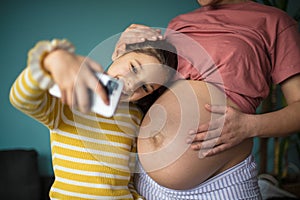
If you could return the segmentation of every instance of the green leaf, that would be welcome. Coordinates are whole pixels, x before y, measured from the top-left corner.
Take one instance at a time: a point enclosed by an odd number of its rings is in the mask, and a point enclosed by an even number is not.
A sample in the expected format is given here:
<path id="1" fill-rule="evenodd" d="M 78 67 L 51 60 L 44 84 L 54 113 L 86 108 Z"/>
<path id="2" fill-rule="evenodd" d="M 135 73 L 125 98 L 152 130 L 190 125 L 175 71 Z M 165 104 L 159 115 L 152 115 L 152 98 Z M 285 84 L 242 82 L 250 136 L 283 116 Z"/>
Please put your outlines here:
<path id="1" fill-rule="evenodd" d="M 276 1 L 275 2 L 275 6 L 280 9 L 284 11 L 287 11 L 288 0 L 278 0 Z"/>
<path id="2" fill-rule="evenodd" d="M 279 183 L 280 184 L 282 183 L 284 167 L 284 158 L 288 152 L 289 142 L 289 137 L 283 137 L 285 138 L 280 138 L 279 152 L 278 159 L 278 175 L 277 173 L 278 177 Z"/>
<path id="3" fill-rule="evenodd" d="M 299 155 L 300 155 L 300 142 L 297 142 L 296 145 L 296 149 Z"/>
<path id="4" fill-rule="evenodd" d="M 263 0 L 263 2 L 265 5 L 272 6 L 271 2 L 268 0 Z"/>
<path id="5" fill-rule="evenodd" d="M 298 8 L 296 13 L 295 14 L 293 18 L 297 21 L 299 22 L 300 20 L 300 8 Z"/>

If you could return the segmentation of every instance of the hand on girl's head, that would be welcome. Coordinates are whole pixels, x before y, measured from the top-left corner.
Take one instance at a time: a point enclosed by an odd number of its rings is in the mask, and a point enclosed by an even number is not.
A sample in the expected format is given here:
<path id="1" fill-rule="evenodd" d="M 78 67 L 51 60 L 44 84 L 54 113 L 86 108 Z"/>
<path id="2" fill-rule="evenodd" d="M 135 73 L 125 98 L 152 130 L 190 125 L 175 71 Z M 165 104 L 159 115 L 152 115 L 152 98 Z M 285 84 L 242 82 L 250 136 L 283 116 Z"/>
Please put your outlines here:
<path id="1" fill-rule="evenodd" d="M 112 60 L 114 60 L 126 52 L 126 44 L 132 44 L 146 41 L 147 40 L 151 41 L 162 40 L 163 36 L 160 29 L 155 29 L 144 25 L 136 24 L 132 24 L 122 33 L 114 51 L 112 55 Z"/>

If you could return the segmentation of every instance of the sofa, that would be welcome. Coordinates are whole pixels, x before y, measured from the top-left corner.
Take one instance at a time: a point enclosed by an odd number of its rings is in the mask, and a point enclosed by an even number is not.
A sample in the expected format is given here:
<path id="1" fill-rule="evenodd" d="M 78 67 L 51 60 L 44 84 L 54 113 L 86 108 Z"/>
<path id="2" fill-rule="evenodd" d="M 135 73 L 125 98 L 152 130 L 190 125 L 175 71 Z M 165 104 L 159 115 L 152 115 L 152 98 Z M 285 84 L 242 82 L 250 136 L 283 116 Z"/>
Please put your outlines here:
<path id="1" fill-rule="evenodd" d="M 38 154 L 36 150 L 32 149 L 13 149 L 9 150 L 0 150 L 0 195 L 1 199 L 6 200 L 49 200 L 49 190 L 55 178 L 51 176 L 41 176 L 38 169 Z"/>

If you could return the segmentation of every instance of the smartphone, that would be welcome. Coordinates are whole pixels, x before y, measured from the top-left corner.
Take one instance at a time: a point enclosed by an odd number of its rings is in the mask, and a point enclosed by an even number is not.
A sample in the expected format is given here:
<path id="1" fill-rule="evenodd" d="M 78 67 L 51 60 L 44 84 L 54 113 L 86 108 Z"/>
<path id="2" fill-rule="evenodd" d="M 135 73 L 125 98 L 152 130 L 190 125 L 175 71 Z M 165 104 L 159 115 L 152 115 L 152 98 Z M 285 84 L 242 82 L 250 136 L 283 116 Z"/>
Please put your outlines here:
<path id="1" fill-rule="evenodd" d="M 109 98 L 109 105 L 107 105 L 103 102 L 102 98 L 94 93 L 92 94 L 91 99 L 91 111 L 106 117 L 112 117 L 115 112 L 116 109 L 120 100 L 120 99 L 124 85 L 123 82 L 110 76 L 106 74 L 100 73 L 96 73 L 97 78 L 101 81 L 102 85 L 106 88 L 107 94 Z M 58 85 L 54 85 L 49 89 L 49 93 L 54 96 L 59 98 L 61 97 L 61 93 L 59 88 Z"/>

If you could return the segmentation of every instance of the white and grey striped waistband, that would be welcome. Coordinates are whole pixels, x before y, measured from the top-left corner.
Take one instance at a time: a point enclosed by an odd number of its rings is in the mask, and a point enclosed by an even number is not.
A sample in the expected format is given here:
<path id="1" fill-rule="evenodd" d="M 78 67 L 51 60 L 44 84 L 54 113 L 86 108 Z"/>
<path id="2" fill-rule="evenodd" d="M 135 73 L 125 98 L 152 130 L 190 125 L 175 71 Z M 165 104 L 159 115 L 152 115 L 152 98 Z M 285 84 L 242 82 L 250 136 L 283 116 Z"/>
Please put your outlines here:
<path id="1" fill-rule="evenodd" d="M 251 155 L 245 159 L 245 160 L 229 169 L 213 177 L 202 183 L 196 187 L 188 190 L 175 190 L 171 189 L 161 186 L 157 183 L 150 177 L 147 174 L 143 169 L 141 165 L 138 166 L 141 173 L 136 174 L 135 182 L 136 188 L 140 194 L 144 196 L 148 200 L 189 200 L 193 199 L 210 200 L 239 200 L 237 199 L 246 200 L 244 199 L 253 200 L 260 200 L 261 198 L 257 181 L 257 173 L 256 164 L 252 155 Z"/>

